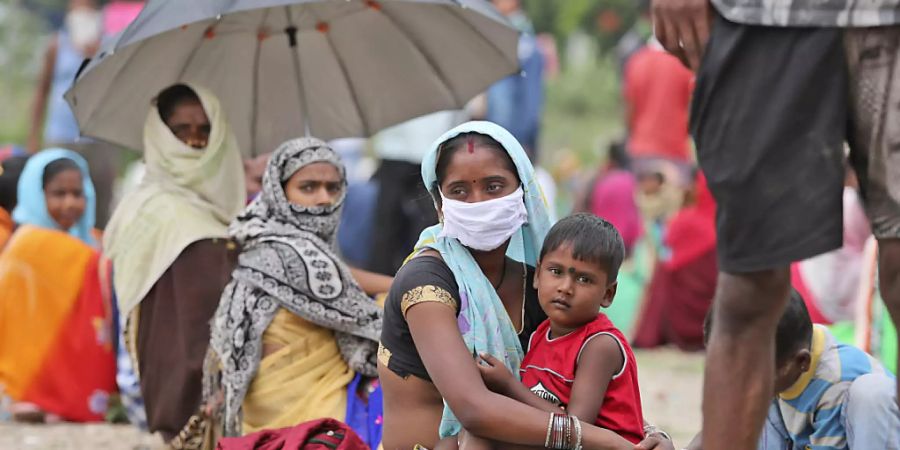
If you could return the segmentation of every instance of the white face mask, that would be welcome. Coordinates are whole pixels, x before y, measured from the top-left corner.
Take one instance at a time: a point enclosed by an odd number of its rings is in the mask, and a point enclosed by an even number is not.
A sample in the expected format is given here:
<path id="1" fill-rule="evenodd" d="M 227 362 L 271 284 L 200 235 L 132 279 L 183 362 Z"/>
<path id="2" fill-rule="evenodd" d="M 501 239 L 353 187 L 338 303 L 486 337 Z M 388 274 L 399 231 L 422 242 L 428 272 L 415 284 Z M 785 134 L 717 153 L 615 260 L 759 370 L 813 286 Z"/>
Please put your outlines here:
<path id="1" fill-rule="evenodd" d="M 79 8 L 69 11 L 65 18 L 65 25 L 73 45 L 80 50 L 83 51 L 100 40 L 102 29 L 102 15 L 99 11 L 87 8 Z"/>
<path id="2" fill-rule="evenodd" d="M 485 251 L 493 250 L 499 247 L 504 243 L 527 222 L 527 211 L 523 200 L 524 192 L 521 185 L 516 191 L 504 197 L 475 203 L 469 203 L 448 199 L 441 192 L 443 220 L 443 228 L 440 236 L 455 238 L 463 245 L 474 250 Z"/>

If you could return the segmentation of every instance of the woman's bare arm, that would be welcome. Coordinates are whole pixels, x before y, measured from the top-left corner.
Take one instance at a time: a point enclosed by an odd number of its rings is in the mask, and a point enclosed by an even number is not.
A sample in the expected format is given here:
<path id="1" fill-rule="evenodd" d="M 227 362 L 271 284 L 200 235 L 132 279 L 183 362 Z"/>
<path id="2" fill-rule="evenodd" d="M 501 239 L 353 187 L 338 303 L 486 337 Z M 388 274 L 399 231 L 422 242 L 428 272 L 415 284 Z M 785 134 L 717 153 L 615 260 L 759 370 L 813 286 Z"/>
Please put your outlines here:
<path id="1" fill-rule="evenodd" d="M 465 429 L 476 435 L 500 442 L 541 447 L 546 439 L 549 414 L 493 392 L 487 389 L 475 364 L 471 349 L 467 348 L 458 329 L 457 320 L 452 309 L 443 304 L 434 302 L 424 302 L 411 306 L 407 311 L 407 320 L 415 345 L 432 380 Z M 612 432 L 585 424 L 583 438 L 584 448 L 590 450 L 617 449 L 632 449 L 633 445 Z"/>
<path id="2" fill-rule="evenodd" d="M 58 37 L 54 35 L 45 52 L 44 59 L 32 105 L 32 113 L 27 146 L 27 150 L 31 153 L 37 152 L 41 144 L 41 133 L 46 113 L 47 101 L 55 68 L 56 57 L 58 49 Z"/>
<path id="3" fill-rule="evenodd" d="M 349 266 L 351 274 L 366 294 L 374 296 L 374 295 L 383 294 L 388 292 L 393 281 L 393 277 L 380 274 Z"/>

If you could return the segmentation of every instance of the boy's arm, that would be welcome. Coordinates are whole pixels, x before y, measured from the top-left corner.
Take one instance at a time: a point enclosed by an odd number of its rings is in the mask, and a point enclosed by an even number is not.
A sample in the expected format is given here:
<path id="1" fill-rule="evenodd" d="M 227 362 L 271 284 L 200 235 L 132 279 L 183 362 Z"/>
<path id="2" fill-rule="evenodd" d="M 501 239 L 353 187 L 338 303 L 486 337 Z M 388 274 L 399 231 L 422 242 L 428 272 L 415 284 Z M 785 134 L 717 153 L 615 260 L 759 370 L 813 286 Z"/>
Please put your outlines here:
<path id="1" fill-rule="evenodd" d="M 478 367 L 483 379 L 490 390 L 494 392 L 520 402 L 547 412 L 563 412 L 562 408 L 537 396 L 521 382 L 511 374 L 504 364 L 489 354 L 481 354 L 478 363 Z"/>
<path id="2" fill-rule="evenodd" d="M 508 397 L 536 408 L 549 412 L 555 412 L 557 413 L 564 412 L 561 407 L 541 398 L 526 387 L 523 383 L 516 381 L 507 390 L 504 394 Z"/>
<path id="3" fill-rule="evenodd" d="M 844 448 L 848 445 L 847 440 L 847 432 L 842 417 L 845 395 L 842 395 L 843 386 L 835 384 L 825 390 L 816 404 L 811 424 L 812 430 L 810 437 L 811 442 L 828 442 L 829 446 L 823 446 L 820 448 Z"/>
<path id="4" fill-rule="evenodd" d="M 567 410 L 569 414 L 574 415 L 586 422 L 591 423 L 595 420 L 600 409 L 609 383 L 615 375 L 621 372 L 626 360 L 618 340 L 608 334 L 597 334 L 589 339 L 583 346 L 577 363 L 576 374 Z"/>

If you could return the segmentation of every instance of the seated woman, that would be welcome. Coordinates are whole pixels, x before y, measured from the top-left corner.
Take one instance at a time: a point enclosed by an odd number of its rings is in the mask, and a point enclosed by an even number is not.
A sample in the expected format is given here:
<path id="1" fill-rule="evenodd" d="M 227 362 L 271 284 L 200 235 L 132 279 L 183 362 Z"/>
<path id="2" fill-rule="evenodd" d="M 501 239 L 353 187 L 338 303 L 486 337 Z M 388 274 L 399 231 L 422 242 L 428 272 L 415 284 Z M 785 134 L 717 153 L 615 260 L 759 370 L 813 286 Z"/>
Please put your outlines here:
<path id="1" fill-rule="evenodd" d="M 264 174 L 262 192 L 232 224 L 230 234 L 243 247 L 230 283 L 225 288 L 212 325 L 211 350 L 214 364 L 208 364 L 207 382 L 208 404 L 217 404 L 218 383 L 224 392 L 224 426 L 227 437 L 246 434 L 260 430 L 292 426 L 312 419 L 332 418 L 353 424 L 359 413 L 355 387 L 359 384 L 358 375 L 374 378 L 378 336 L 381 332 L 382 308 L 367 296 L 347 267 L 337 256 L 336 233 L 346 189 L 345 169 L 336 153 L 323 142 L 313 138 L 302 138 L 283 143 L 274 153 Z M 381 417 L 362 418 L 363 424 L 354 427 L 369 445 L 376 447 L 381 436 L 365 427 Z"/>
<path id="2" fill-rule="evenodd" d="M 13 412 L 23 420 L 42 420 L 56 417 L 70 421 L 103 421 L 109 396 L 115 392 L 114 310 L 111 302 L 109 265 L 99 252 L 93 232 L 95 204 L 93 187 L 85 160 L 76 153 L 61 148 L 41 151 L 28 160 L 18 184 L 18 203 L 12 215 L 18 227 L 0 255 L 0 395 L 8 395 L 15 403 Z"/>
<path id="3" fill-rule="evenodd" d="M 697 172 L 695 186 L 686 205 L 669 221 L 662 241 L 668 250 L 668 257 L 658 262 L 651 280 L 633 341 L 634 346 L 648 348 L 673 343 L 685 351 L 703 350 L 703 320 L 712 304 L 717 284 L 718 272 L 716 248 L 715 214 L 716 205 L 702 172 Z"/>
<path id="4" fill-rule="evenodd" d="M 544 199 L 525 151 L 508 131 L 490 122 L 468 122 L 451 130 L 436 141 L 422 164 L 423 181 L 434 199 L 442 223 L 425 230 L 417 246 L 418 253 L 399 271 L 387 299 L 377 366 L 385 400 L 385 449 L 409 449 L 419 445 L 434 449 L 439 439 L 456 435 L 462 426 L 474 434 L 498 442 L 543 448 L 547 442 L 550 414 L 487 390 L 472 355 L 488 353 L 503 361 L 513 373 L 518 373 L 528 339 L 544 318 L 533 283 L 536 258 L 550 225 Z M 585 449 L 630 449 L 634 446 L 612 432 L 584 423 L 581 443 Z M 653 448 L 658 438 L 643 442 L 644 448 Z M 571 436 L 577 433 L 569 420 Z M 661 448 L 672 448 L 667 440 Z"/>

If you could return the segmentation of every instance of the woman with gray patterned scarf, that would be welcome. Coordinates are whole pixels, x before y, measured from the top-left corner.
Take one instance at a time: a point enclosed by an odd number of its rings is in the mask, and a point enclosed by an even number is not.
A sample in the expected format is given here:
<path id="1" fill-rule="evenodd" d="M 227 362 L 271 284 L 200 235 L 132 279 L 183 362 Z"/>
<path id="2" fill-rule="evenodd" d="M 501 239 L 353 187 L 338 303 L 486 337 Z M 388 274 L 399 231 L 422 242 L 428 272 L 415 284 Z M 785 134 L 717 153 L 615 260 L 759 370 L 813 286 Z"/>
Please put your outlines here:
<path id="1" fill-rule="evenodd" d="M 336 233 L 346 190 L 345 169 L 337 154 L 325 143 L 312 137 L 287 141 L 274 152 L 264 176 L 262 194 L 230 225 L 230 235 L 243 247 L 236 267 L 213 320 L 209 362 L 206 386 L 207 405 L 221 402 L 225 436 L 236 436 L 261 430 L 292 426 L 310 420 L 329 417 L 352 424 L 360 418 L 358 393 L 368 391 L 358 386 L 362 377 L 374 377 L 377 345 L 382 326 L 383 308 L 369 298 L 337 255 Z M 380 422 L 380 412 L 367 411 L 363 423 Z M 355 427 L 364 440 L 377 435 L 366 426 Z M 367 390 L 380 394 L 375 381 Z"/>

